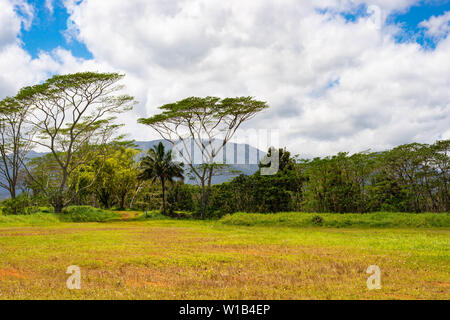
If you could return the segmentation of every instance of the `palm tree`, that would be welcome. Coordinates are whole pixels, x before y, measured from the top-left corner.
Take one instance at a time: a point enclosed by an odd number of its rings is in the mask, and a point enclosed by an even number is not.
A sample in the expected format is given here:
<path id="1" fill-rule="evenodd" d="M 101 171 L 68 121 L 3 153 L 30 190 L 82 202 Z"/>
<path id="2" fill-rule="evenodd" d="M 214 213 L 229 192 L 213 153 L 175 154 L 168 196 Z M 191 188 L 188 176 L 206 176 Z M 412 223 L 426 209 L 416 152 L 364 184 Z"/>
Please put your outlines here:
<path id="1" fill-rule="evenodd" d="M 172 152 L 168 151 L 166 154 L 164 146 L 161 141 L 158 145 L 148 150 L 147 155 L 142 158 L 140 165 L 141 172 L 139 175 L 139 179 L 144 180 L 152 180 L 153 183 L 158 179 L 160 180 L 162 188 L 163 210 L 163 214 L 166 215 L 166 209 L 165 186 L 166 182 L 173 182 L 173 178 L 178 178 L 183 179 L 183 163 L 177 163 L 172 160 Z"/>

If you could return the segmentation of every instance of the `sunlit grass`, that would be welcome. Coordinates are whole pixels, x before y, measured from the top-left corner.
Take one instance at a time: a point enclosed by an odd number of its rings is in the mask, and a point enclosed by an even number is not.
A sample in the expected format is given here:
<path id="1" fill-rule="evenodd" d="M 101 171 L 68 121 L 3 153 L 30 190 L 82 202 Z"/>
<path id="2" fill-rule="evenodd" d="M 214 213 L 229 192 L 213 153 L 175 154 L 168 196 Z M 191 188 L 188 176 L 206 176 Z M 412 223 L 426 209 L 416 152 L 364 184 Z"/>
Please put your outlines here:
<path id="1" fill-rule="evenodd" d="M 450 213 L 402 213 L 392 212 L 354 213 L 339 214 L 335 213 L 319 213 L 286 212 L 273 214 L 237 213 L 225 216 L 221 219 L 222 223 L 230 225 L 261 226 L 307 227 L 314 226 L 320 226 L 338 228 L 350 228 L 354 227 L 361 228 L 450 228 Z M 314 217 L 321 217 L 320 222 L 314 222 Z"/>
<path id="2" fill-rule="evenodd" d="M 227 226 L 218 221 L 152 220 L 142 221 L 122 221 L 103 223 L 63 223 L 58 220 L 49 220 L 47 224 L 32 226 L 0 222 L 0 299 L 298 299 L 450 299 L 450 231 L 446 229 L 374 229 L 309 227 L 305 228 Z M 79 265 L 82 273 L 82 290 L 66 289 L 66 268 L 70 265 Z M 382 289 L 369 291 L 366 286 L 368 265 L 378 265 L 382 272 Z"/>

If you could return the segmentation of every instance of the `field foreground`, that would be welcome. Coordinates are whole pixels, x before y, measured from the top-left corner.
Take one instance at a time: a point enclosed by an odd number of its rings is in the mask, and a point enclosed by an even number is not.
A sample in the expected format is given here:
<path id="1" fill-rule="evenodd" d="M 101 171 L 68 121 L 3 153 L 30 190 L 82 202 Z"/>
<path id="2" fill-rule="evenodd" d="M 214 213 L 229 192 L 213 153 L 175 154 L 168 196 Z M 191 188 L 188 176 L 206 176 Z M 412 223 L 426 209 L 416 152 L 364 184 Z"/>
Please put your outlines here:
<path id="1" fill-rule="evenodd" d="M 446 229 L 367 229 L 297 228 L 224 225 L 218 222 L 155 220 L 151 221 L 122 221 L 103 223 L 64 223 L 36 226 L 0 226 L 0 299 L 450 299 L 450 231 Z M 66 286 L 66 270 L 71 264 L 81 267 L 81 290 L 69 290 Z M 369 265 L 380 266 L 382 289 L 369 291 L 365 283 L 368 277 L 366 270 Z"/>

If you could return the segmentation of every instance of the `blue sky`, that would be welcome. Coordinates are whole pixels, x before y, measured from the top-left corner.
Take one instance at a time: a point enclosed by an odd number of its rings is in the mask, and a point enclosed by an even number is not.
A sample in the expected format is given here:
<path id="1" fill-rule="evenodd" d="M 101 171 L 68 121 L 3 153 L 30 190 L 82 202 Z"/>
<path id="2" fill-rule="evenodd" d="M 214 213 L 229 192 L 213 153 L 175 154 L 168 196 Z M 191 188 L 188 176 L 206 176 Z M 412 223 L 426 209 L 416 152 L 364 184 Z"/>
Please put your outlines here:
<path id="1" fill-rule="evenodd" d="M 450 10 L 450 1 L 434 1 L 428 4 L 425 2 L 420 5 L 411 7 L 407 12 L 394 14 L 387 18 L 387 23 L 392 23 L 400 25 L 404 33 L 398 35 L 397 39 L 399 42 L 406 41 L 415 41 L 425 47 L 435 48 L 437 40 L 426 36 L 423 32 L 423 28 L 419 26 L 420 22 L 428 19 L 433 16 L 439 16 Z"/>
<path id="2" fill-rule="evenodd" d="M 30 53 L 34 59 L 40 51 L 50 51 L 58 46 L 71 51 L 74 56 L 80 58 L 91 59 L 92 55 L 85 45 L 72 37 L 70 41 L 67 41 L 64 34 L 71 22 L 67 10 L 60 1 L 54 1 L 53 6 L 53 12 L 49 11 L 45 4 L 46 0 L 27 0 L 35 9 L 35 16 L 30 29 L 26 30 L 22 27 L 20 38 L 26 51 Z M 450 1 L 444 0 L 439 0 L 435 1 L 423 1 L 418 5 L 409 8 L 404 12 L 396 12 L 389 15 L 386 19 L 386 24 L 397 24 L 404 31 L 396 36 L 397 42 L 407 42 L 414 41 L 427 48 L 434 48 L 439 40 L 428 37 L 423 33 L 423 28 L 419 27 L 420 22 L 427 20 L 433 16 L 438 16 L 450 10 Z M 363 4 L 354 7 L 351 11 L 339 13 L 350 23 L 355 22 L 358 18 L 367 16 L 367 5 Z"/>
<path id="3" fill-rule="evenodd" d="M 50 51 L 58 47 L 70 50 L 75 57 L 90 59 L 92 55 L 84 44 L 71 37 L 70 42 L 65 38 L 64 34 L 71 22 L 69 18 L 70 16 L 65 6 L 59 1 L 53 1 L 53 13 L 45 5 L 46 0 L 27 0 L 34 8 L 34 18 L 30 29 L 26 30 L 23 25 L 21 32 L 20 38 L 26 51 L 30 53 L 33 58 L 37 57 L 40 51 Z"/>
<path id="4" fill-rule="evenodd" d="M 424 28 L 420 26 L 421 22 L 429 19 L 434 16 L 439 16 L 450 10 L 450 1 L 446 0 L 424 0 L 415 5 L 410 7 L 406 10 L 400 11 L 395 11 L 389 14 L 386 18 L 386 25 L 396 25 L 401 28 L 401 32 L 395 36 L 396 41 L 400 43 L 405 42 L 415 42 L 427 49 L 431 49 L 435 48 L 440 39 L 430 37 L 424 34 Z M 338 13 L 350 23 L 356 22 L 359 18 L 368 16 L 368 4 L 360 4 L 354 6 L 351 10 Z M 322 10 L 323 14 L 328 10 Z"/>

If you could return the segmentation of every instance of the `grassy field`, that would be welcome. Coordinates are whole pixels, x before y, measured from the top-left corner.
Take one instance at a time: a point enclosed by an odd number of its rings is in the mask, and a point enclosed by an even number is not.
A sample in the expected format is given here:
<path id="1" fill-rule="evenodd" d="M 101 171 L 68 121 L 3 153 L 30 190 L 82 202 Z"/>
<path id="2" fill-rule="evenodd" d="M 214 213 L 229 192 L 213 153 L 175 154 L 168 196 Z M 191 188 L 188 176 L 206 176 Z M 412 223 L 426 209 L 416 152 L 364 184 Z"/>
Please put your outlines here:
<path id="1" fill-rule="evenodd" d="M 247 226 L 230 223 L 230 216 L 221 221 L 146 220 L 132 212 L 121 212 L 123 219 L 100 223 L 66 223 L 53 214 L 41 214 L 25 217 L 0 217 L 0 299 L 450 299 L 450 228 L 383 228 L 370 229 L 366 227 L 336 228 L 309 225 L 305 227 L 282 226 L 272 223 Z M 369 291 L 366 286 L 368 265 L 380 266 L 382 289 Z M 81 290 L 68 290 L 66 268 L 74 264 L 81 268 Z"/>

